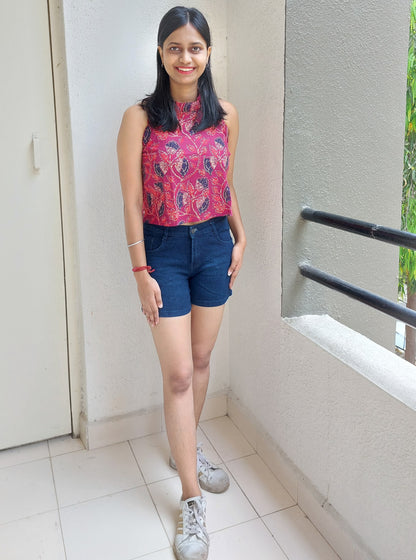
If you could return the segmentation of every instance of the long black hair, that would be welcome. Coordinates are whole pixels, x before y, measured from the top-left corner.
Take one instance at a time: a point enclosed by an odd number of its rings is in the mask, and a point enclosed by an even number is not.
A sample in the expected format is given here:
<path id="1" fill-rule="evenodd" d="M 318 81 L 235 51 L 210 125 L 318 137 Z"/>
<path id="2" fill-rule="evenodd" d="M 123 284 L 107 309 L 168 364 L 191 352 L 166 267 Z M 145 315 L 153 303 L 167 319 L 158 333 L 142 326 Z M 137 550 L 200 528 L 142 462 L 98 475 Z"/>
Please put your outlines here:
<path id="1" fill-rule="evenodd" d="M 166 131 L 174 131 L 179 127 L 175 109 L 175 103 L 171 96 L 169 76 L 162 65 L 162 61 L 157 48 L 157 80 L 154 92 L 142 101 L 141 105 L 147 113 L 149 124 L 153 127 L 159 127 Z M 178 6 L 169 10 L 163 17 L 159 26 L 157 42 L 158 46 L 162 47 L 167 37 L 177 29 L 189 23 L 197 30 L 206 42 L 207 48 L 211 46 L 210 30 L 207 21 L 201 12 L 195 8 L 189 8 Z M 218 124 L 226 114 L 219 101 L 214 88 L 209 58 L 205 70 L 198 80 L 198 90 L 201 102 L 201 120 L 194 130 L 199 131 Z"/>

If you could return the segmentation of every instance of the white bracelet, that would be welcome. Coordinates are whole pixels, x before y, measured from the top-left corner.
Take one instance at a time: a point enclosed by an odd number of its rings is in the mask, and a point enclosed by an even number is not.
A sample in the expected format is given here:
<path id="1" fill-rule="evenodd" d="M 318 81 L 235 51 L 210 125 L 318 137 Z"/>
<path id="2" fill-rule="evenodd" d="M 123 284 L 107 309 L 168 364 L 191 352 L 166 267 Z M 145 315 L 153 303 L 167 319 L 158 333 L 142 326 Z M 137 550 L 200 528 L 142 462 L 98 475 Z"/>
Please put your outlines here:
<path id="1" fill-rule="evenodd" d="M 140 240 L 134 243 L 128 245 L 128 249 L 129 248 L 133 246 L 137 245 L 144 242 L 144 239 Z"/>

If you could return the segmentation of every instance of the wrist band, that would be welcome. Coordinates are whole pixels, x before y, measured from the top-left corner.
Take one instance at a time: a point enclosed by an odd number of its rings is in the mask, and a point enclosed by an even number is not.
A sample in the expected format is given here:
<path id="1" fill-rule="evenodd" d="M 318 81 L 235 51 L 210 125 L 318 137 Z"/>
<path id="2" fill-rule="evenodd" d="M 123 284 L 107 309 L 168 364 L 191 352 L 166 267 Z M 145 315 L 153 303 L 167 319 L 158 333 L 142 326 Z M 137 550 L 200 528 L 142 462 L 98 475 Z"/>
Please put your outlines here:
<path id="1" fill-rule="evenodd" d="M 140 240 L 134 243 L 130 244 L 128 244 L 128 248 L 132 247 L 133 246 L 137 245 L 144 242 L 144 239 L 143 239 L 141 240 Z"/>
<path id="2" fill-rule="evenodd" d="M 141 266 L 139 267 L 133 267 L 132 270 L 133 272 L 137 272 L 146 270 L 150 273 L 154 272 L 154 269 L 151 268 L 151 266 Z"/>

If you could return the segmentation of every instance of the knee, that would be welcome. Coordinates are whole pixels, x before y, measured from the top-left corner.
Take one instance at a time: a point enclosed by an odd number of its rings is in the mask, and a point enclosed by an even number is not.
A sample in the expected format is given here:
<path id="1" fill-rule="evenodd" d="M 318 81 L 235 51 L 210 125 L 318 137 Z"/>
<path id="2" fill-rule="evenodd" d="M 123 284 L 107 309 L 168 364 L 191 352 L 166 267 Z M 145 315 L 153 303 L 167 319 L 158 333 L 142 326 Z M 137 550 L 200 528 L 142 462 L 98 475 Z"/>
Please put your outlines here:
<path id="1" fill-rule="evenodd" d="M 193 359 L 194 369 L 200 371 L 209 370 L 211 351 L 195 351 L 193 354 Z"/>
<path id="2" fill-rule="evenodd" d="M 192 386 L 192 369 L 188 368 L 183 368 L 173 372 L 167 377 L 166 382 L 168 388 L 171 393 L 177 394 L 181 394 L 187 392 Z"/>

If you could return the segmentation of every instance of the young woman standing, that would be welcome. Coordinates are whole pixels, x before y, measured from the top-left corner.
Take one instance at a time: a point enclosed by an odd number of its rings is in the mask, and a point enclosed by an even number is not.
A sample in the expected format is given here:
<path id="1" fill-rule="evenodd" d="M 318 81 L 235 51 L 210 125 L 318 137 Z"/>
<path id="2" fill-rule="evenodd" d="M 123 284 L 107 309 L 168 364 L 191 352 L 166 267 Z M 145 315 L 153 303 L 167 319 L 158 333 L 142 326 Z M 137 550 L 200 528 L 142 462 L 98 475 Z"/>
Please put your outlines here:
<path id="1" fill-rule="evenodd" d="M 170 465 L 177 469 L 182 485 L 179 520 L 174 545 L 175 554 L 179 560 L 207 559 L 209 542 L 205 520 L 205 502 L 200 488 L 214 492 L 224 492 L 229 484 L 227 473 L 209 462 L 197 446 L 196 433 L 208 386 L 210 358 L 222 320 L 225 305 L 242 264 L 246 240 L 233 183 L 233 167 L 238 135 L 238 117 L 235 108 L 228 102 L 218 100 L 213 85 L 210 67 L 211 44 L 209 27 L 203 15 L 194 8 L 174 7 L 162 18 L 159 28 L 157 54 L 157 83 L 154 93 L 125 111 L 118 138 L 119 169 L 123 195 L 126 235 L 143 314 L 151 327 L 163 377 L 165 419 L 171 454 Z"/>

